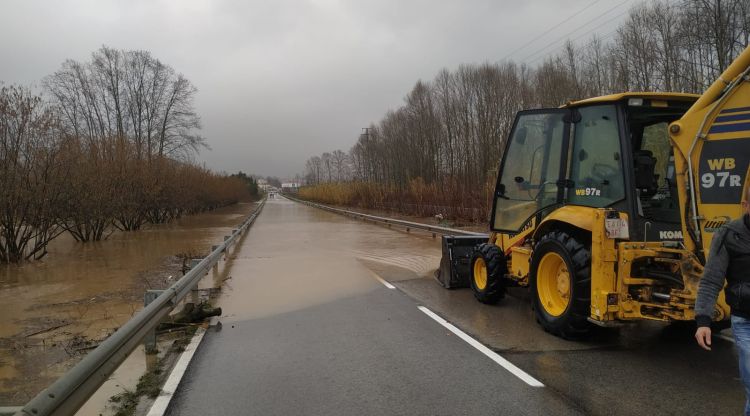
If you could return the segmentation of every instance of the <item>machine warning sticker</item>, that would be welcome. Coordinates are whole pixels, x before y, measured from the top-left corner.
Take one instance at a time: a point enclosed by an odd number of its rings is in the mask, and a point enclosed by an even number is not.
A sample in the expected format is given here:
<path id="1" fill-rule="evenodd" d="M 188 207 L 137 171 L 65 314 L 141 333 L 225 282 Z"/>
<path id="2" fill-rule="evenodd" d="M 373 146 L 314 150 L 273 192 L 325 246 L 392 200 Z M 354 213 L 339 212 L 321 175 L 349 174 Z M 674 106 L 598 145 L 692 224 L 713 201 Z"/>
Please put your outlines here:
<path id="1" fill-rule="evenodd" d="M 704 223 L 704 232 L 708 232 L 712 233 L 718 231 L 719 228 L 731 220 L 728 216 L 719 216 L 709 220 Z"/>
<path id="2" fill-rule="evenodd" d="M 750 161 L 750 146 L 746 145 L 748 139 L 731 139 L 733 140 L 709 141 L 704 143 L 699 166 L 700 199 L 703 203 L 714 204 L 735 204 L 741 201 L 743 185 Z"/>

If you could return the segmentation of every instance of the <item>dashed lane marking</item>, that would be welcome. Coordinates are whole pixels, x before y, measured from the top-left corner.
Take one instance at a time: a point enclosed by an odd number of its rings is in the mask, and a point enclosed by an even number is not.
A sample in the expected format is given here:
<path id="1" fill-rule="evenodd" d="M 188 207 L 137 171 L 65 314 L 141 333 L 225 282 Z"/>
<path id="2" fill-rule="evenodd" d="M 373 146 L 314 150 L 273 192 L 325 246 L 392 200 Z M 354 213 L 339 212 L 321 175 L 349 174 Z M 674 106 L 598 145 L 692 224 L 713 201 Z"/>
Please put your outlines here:
<path id="1" fill-rule="evenodd" d="M 382 278 L 374 272 L 370 271 L 374 278 L 384 285 L 386 288 L 391 289 L 396 289 L 396 287 Z"/>
<path id="2" fill-rule="evenodd" d="M 456 327 L 424 306 L 417 306 L 421 311 L 466 342 L 473 347 L 478 350 L 530 386 L 535 387 L 544 387 L 544 384 L 534 378 L 513 364 L 485 346 Z"/>

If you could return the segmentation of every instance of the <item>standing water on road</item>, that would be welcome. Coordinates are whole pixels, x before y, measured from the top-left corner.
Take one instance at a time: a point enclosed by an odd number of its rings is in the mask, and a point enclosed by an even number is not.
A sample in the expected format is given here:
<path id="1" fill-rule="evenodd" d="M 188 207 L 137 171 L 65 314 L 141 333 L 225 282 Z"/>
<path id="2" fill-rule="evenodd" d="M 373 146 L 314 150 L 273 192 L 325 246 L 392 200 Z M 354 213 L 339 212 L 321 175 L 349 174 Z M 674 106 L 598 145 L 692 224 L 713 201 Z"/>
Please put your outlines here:
<path id="1" fill-rule="evenodd" d="M 204 255 L 251 212 L 253 204 L 241 203 L 207 213 L 185 217 L 169 224 L 157 225 L 135 232 L 117 232 L 104 242 L 80 244 L 65 234 L 49 245 L 49 253 L 42 261 L 0 267 L 0 303 L 3 307 L 3 318 L 0 322 L 0 405 L 21 405 L 55 380 L 106 337 L 129 320 L 132 315 L 142 308 L 144 292 L 148 289 L 164 288 L 181 276 L 182 257 L 195 257 Z"/>
<path id="2" fill-rule="evenodd" d="M 226 322 L 268 317 L 331 302 L 371 291 L 382 286 L 374 277 L 373 273 L 392 281 L 427 278 L 431 280 L 440 259 L 440 240 L 430 238 L 428 234 L 410 234 L 364 223 L 284 199 L 269 199 L 261 215 L 237 253 L 232 265 L 232 278 L 223 290 L 217 302 L 224 312 L 222 319 Z"/>

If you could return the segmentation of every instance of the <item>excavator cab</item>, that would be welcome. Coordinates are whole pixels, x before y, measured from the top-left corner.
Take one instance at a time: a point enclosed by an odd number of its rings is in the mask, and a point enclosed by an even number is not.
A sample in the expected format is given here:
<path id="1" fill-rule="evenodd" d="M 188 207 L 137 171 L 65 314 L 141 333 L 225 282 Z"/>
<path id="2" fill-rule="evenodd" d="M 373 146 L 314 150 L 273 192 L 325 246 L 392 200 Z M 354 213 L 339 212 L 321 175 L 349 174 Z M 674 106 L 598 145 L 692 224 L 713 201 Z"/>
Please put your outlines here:
<path id="1" fill-rule="evenodd" d="M 629 93 L 572 103 L 563 108 L 525 111 L 519 113 L 507 144 L 497 181 L 491 219 L 491 230 L 512 236 L 531 229 L 551 212 L 562 206 L 576 206 L 613 209 L 628 214 L 631 238 L 644 241 L 679 240 L 680 228 L 679 205 L 677 201 L 675 168 L 668 128 L 670 123 L 679 119 L 698 97 L 690 95 L 654 95 Z"/>

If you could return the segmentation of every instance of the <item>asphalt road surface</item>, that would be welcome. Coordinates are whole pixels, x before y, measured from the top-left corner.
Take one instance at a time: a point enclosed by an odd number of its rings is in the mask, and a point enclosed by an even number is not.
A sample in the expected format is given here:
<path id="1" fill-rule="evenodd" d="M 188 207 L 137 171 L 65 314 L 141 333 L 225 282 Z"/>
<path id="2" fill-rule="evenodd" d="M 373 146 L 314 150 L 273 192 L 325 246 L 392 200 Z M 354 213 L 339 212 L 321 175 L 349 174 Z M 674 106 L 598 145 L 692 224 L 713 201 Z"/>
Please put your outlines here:
<path id="1" fill-rule="evenodd" d="M 700 351 L 692 339 L 692 330 L 642 322 L 619 330 L 605 330 L 588 342 L 565 341 L 545 333 L 536 325 L 524 290 L 515 290 L 496 307 L 477 303 L 468 289 L 445 291 L 432 277 L 440 258 L 440 244 L 428 235 L 407 233 L 357 221 L 285 200 L 270 200 L 236 252 L 231 274 L 219 302 L 224 312 L 221 328 L 211 329 L 200 346 L 168 411 L 174 415 L 285 415 L 294 414 L 317 415 L 561 415 L 578 414 L 611 415 L 653 414 L 658 415 L 740 415 L 744 400 L 732 343 L 716 338 L 711 353 Z"/>

